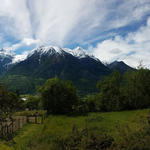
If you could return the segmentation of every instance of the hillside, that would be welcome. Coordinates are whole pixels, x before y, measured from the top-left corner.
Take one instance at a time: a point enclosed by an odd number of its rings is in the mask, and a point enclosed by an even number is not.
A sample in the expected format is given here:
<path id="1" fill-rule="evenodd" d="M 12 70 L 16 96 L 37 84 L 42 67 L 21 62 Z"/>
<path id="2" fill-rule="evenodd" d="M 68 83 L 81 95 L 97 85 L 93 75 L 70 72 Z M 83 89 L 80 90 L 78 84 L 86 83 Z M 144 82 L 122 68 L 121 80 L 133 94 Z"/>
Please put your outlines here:
<path id="1" fill-rule="evenodd" d="M 122 74 L 127 71 L 133 71 L 137 70 L 129 66 L 122 61 L 115 61 L 111 63 L 106 66 L 112 71 L 118 70 L 121 74 Z"/>

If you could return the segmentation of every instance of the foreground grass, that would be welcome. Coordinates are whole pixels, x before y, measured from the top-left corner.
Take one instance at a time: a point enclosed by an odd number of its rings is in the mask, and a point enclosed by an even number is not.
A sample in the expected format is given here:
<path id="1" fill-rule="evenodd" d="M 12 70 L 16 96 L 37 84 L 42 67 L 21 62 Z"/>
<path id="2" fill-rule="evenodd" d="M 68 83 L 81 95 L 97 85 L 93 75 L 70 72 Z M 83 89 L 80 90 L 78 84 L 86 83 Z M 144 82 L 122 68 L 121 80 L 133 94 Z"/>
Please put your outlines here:
<path id="1" fill-rule="evenodd" d="M 86 116 L 49 116 L 45 121 L 43 125 L 35 125 L 31 124 L 25 125 L 23 129 L 19 130 L 16 134 L 16 135 L 12 141 L 3 143 L 0 143 L 0 150 L 13 150 L 11 149 L 20 150 L 60 150 L 62 145 L 63 139 L 65 139 L 70 135 L 71 135 L 73 127 L 75 127 L 79 130 L 86 128 L 90 129 L 89 131 L 95 132 L 97 134 L 107 133 L 117 140 L 118 138 L 117 130 L 116 125 L 124 126 L 128 125 L 132 128 L 138 128 L 139 125 L 140 127 L 140 123 L 145 117 L 146 119 L 147 114 L 149 111 L 149 109 L 146 109 L 142 110 L 127 111 L 117 112 L 95 113 L 91 113 Z"/>
<path id="2" fill-rule="evenodd" d="M 0 142 L 0 150 L 14 150 L 13 147 L 11 147 L 7 145 L 9 143 L 5 142 Z"/>
<path id="3" fill-rule="evenodd" d="M 14 136 L 14 138 L 10 141 L 8 141 L 0 142 L 0 150 L 25 150 L 31 147 L 32 143 L 33 140 L 40 130 L 42 126 L 43 125 L 27 124 L 22 128 L 23 129 L 18 130 Z"/>

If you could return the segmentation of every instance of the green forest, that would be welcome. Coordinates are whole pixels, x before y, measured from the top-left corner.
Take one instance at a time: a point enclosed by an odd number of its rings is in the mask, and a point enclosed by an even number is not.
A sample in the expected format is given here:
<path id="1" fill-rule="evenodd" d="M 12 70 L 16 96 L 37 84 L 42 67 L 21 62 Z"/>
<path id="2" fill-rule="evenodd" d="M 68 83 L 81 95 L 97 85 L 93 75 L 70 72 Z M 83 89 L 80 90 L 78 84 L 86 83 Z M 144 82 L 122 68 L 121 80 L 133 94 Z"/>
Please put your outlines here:
<path id="1" fill-rule="evenodd" d="M 14 92 L 8 92 L 10 88 L 5 88 L 5 86 L 1 86 L 0 91 L 1 89 L 1 108 L 6 107 L 9 108 L 4 110 L 13 110 L 21 108 L 22 109 L 28 108 L 29 110 L 38 109 L 46 109 L 48 114 L 66 114 L 77 113 L 98 112 L 119 111 L 126 110 L 130 110 L 148 108 L 150 107 L 150 70 L 148 69 L 141 68 L 136 71 L 128 72 L 123 73 L 125 74 L 120 74 L 117 70 L 112 73 L 106 77 L 102 80 L 98 81 L 97 86 L 97 92 L 89 94 L 83 96 L 79 95 L 78 91 L 71 81 L 67 81 L 58 79 L 58 77 L 52 78 L 47 80 L 44 84 L 40 86 L 36 86 L 36 93 L 31 95 L 20 95 L 19 90 L 14 87 Z M 16 98 L 16 106 L 12 109 L 12 106 L 8 105 L 14 95 L 14 101 Z M 25 97 L 27 100 L 22 102 L 21 97 Z M 34 80 L 31 79 L 33 83 Z M 41 79 L 41 84 L 43 82 Z M 18 83 L 15 84 L 18 85 Z M 30 85 L 29 88 L 30 91 Z"/>

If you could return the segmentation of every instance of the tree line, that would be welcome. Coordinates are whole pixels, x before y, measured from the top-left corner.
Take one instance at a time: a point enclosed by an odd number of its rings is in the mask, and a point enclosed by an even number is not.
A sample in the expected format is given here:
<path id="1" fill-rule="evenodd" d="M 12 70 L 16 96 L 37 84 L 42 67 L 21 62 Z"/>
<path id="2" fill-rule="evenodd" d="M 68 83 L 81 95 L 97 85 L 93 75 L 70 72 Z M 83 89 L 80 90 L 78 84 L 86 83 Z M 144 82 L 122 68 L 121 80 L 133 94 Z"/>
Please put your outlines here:
<path id="1" fill-rule="evenodd" d="M 79 113 L 109 111 L 116 111 L 127 110 L 147 108 L 150 107 L 150 70 L 148 69 L 140 68 L 136 71 L 132 72 L 126 72 L 123 74 L 121 74 L 117 71 L 115 71 L 103 80 L 98 81 L 97 86 L 99 92 L 93 94 L 89 94 L 83 97 L 79 97 L 76 87 L 72 83 L 71 81 L 63 81 L 56 78 L 58 77 L 47 80 L 45 84 L 38 89 L 39 97 L 32 97 L 28 103 L 32 104 L 30 108 L 37 106 L 42 107 L 48 111 L 48 113 L 61 114 L 74 113 Z M 40 99 L 39 100 L 34 99 Z"/>
<path id="2" fill-rule="evenodd" d="M 150 107 L 150 70 L 142 68 L 141 68 L 134 72 L 127 72 L 122 75 L 118 72 L 116 71 L 114 72 L 108 77 L 103 81 L 99 81 L 98 83 L 98 87 L 100 91 L 99 94 L 99 95 L 101 102 L 101 110 L 104 111 L 113 111 L 124 110 L 139 109 L 146 108 Z"/>
<path id="3" fill-rule="evenodd" d="M 8 92 L 2 85 L 0 88 L 0 104 L 1 112 L 9 112 L 27 108 L 31 110 L 36 109 L 43 109 L 47 110 L 48 114 L 61 114 L 80 113 L 108 111 L 119 111 L 124 110 L 139 109 L 146 108 L 150 107 L 150 69 L 145 69 L 141 67 L 137 71 L 131 72 L 126 72 L 123 74 L 121 74 L 117 71 L 115 71 L 103 80 L 98 81 L 97 86 L 99 92 L 93 94 L 89 94 L 83 97 L 78 96 L 78 92 L 76 88 L 71 81 L 63 81 L 58 79 L 57 77 L 47 80 L 44 85 L 37 88 L 37 95 L 35 96 L 31 95 L 27 96 L 27 100 L 23 102 L 17 93 Z"/>

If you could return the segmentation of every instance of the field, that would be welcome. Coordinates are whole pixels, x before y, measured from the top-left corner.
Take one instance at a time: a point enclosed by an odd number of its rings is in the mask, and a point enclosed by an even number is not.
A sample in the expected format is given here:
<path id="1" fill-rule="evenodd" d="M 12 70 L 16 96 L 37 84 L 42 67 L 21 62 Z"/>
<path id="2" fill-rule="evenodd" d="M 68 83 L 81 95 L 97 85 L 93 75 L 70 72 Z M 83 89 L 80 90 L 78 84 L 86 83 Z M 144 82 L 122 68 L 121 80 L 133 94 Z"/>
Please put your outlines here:
<path id="1" fill-rule="evenodd" d="M 95 113 L 91 113 L 87 115 L 83 116 L 49 116 L 42 125 L 40 124 L 27 124 L 21 129 L 17 132 L 12 141 L 1 141 L 0 146 L 0 150 L 58 150 L 62 149 L 60 148 L 65 139 L 71 138 L 72 132 L 74 130 L 75 130 L 79 133 L 84 129 L 88 128 L 90 132 L 97 133 L 95 134 L 100 135 L 106 133 L 111 136 L 117 141 L 119 137 L 118 133 L 117 129 L 118 130 L 116 126 L 121 126 L 121 127 L 129 125 L 130 127 L 135 129 L 139 127 L 141 123 L 146 117 L 149 111 L 149 109 L 145 109 L 141 110 L 127 111 L 117 112 Z"/>

